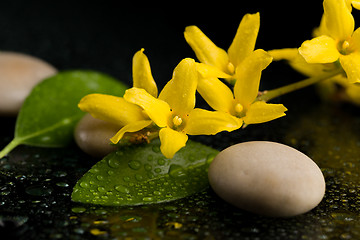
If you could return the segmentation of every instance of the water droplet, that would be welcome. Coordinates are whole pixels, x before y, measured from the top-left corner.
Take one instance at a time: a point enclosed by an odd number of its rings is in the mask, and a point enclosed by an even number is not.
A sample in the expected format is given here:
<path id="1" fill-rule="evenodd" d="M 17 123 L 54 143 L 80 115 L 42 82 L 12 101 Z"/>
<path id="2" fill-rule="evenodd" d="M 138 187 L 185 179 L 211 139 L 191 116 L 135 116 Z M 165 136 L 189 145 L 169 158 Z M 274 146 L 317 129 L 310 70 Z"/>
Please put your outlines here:
<path id="1" fill-rule="evenodd" d="M 159 191 L 154 191 L 153 194 L 159 196 L 161 195 L 161 192 Z"/>
<path id="2" fill-rule="evenodd" d="M 126 176 L 122 179 L 126 182 L 129 182 L 131 180 L 129 176 Z"/>
<path id="3" fill-rule="evenodd" d="M 104 180 L 104 176 L 100 175 L 99 174 L 96 178 L 100 181 Z"/>
<path id="4" fill-rule="evenodd" d="M 18 175 L 14 177 L 16 178 L 16 179 L 21 181 L 27 178 L 26 177 L 25 175 Z"/>
<path id="5" fill-rule="evenodd" d="M 146 202 L 150 202 L 154 200 L 153 199 L 152 197 L 144 197 L 142 200 Z"/>
<path id="6" fill-rule="evenodd" d="M 60 187 L 67 187 L 70 185 L 64 182 L 60 182 L 55 184 Z"/>
<path id="7" fill-rule="evenodd" d="M 158 153 L 160 153 L 160 146 L 154 145 L 152 148 L 153 152 Z"/>
<path id="8" fill-rule="evenodd" d="M 98 173 L 100 170 L 97 168 L 91 168 L 89 171 L 89 172 L 94 173 Z"/>
<path id="9" fill-rule="evenodd" d="M 122 193 L 128 194 L 130 191 L 129 189 L 122 185 L 117 185 L 116 187 L 115 185 L 115 190 L 116 190 Z"/>
<path id="10" fill-rule="evenodd" d="M 164 159 L 160 159 L 156 162 L 160 165 L 165 165 L 166 161 Z"/>
<path id="11" fill-rule="evenodd" d="M 138 181 L 142 181 L 143 180 L 143 176 L 139 174 L 135 174 L 135 179 Z"/>
<path id="12" fill-rule="evenodd" d="M 45 186 L 35 185 L 36 186 L 31 186 L 26 188 L 26 193 L 33 196 L 47 196 L 51 194 L 53 190 L 52 189 Z"/>
<path id="13" fill-rule="evenodd" d="M 80 185 L 80 186 L 84 188 L 88 188 L 89 186 L 89 184 L 85 182 L 81 182 Z"/>
<path id="14" fill-rule="evenodd" d="M 120 165 L 120 161 L 118 159 L 110 158 L 108 161 L 108 165 L 113 168 L 118 168 Z"/>
<path id="15" fill-rule="evenodd" d="M 128 164 L 131 169 L 135 170 L 139 170 L 141 167 L 141 163 L 139 161 L 133 160 L 128 163 Z"/>
<path id="16" fill-rule="evenodd" d="M 57 171 L 52 174 L 56 177 L 63 177 L 67 176 L 67 173 L 63 171 Z"/>
<path id="17" fill-rule="evenodd" d="M 144 167 L 146 171 L 151 171 L 152 170 L 152 166 L 149 164 L 145 164 Z"/>
<path id="18" fill-rule="evenodd" d="M 178 178 L 186 176 L 186 170 L 181 166 L 176 164 L 172 164 L 171 166 L 170 164 L 169 172 L 168 172 L 170 176 L 170 177 L 177 178 Z"/>
<path id="19" fill-rule="evenodd" d="M 98 187 L 98 191 L 101 192 L 106 192 L 106 189 L 103 187 Z"/>
<path id="20" fill-rule="evenodd" d="M 108 174 L 110 176 L 114 174 L 114 171 L 110 170 L 109 169 Z"/>

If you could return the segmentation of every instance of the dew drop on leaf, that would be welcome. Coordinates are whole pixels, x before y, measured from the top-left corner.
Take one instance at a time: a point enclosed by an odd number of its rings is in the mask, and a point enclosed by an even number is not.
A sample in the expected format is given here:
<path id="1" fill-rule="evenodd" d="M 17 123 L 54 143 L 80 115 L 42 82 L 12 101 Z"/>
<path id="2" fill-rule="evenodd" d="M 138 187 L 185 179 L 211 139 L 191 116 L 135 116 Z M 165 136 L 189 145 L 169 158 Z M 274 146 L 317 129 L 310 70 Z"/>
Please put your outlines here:
<path id="1" fill-rule="evenodd" d="M 136 160 L 133 160 L 128 163 L 128 164 L 131 169 L 135 170 L 139 170 L 141 168 L 141 164 L 140 162 Z"/>
<path id="2" fill-rule="evenodd" d="M 119 192 L 127 194 L 130 193 L 130 190 L 124 186 L 122 185 L 116 185 L 115 188 L 115 190 L 119 191 Z"/>
<path id="3" fill-rule="evenodd" d="M 171 166 L 170 164 L 169 172 L 168 172 L 170 176 L 170 177 L 177 178 L 183 177 L 186 176 L 186 171 L 182 166 L 174 164 L 172 164 Z"/>
<path id="4" fill-rule="evenodd" d="M 120 165 L 120 161 L 118 159 L 114 158 L 110 158 L 108 161 L 108 165 L 113 168 L 118 168 Z"/>
<path id="5" fill-rule="evenodd" d="M 153 198 L 151 197 L 144 197 L 142 200 L 145 202 L 149 202 L 153 201 Z"/>
<path id="6" fill-rule="evenodd" d="M 160 153 L 160 146 L 158 146 L 154 145 L 152 148 L 153 152 L 158 153 Z"/>
<path id="7" fill-rule="evenodd" d="M 104 180 L 104 176 L 100 175 L 99 174 L 96 178 L 100 181 Z"/>
<path id="8" fill-rule="evenodd" d="M 81 182 L 80 185 L 82 188 L 88 188 L 89 186 L 90 185 L 86 182 Z"/>

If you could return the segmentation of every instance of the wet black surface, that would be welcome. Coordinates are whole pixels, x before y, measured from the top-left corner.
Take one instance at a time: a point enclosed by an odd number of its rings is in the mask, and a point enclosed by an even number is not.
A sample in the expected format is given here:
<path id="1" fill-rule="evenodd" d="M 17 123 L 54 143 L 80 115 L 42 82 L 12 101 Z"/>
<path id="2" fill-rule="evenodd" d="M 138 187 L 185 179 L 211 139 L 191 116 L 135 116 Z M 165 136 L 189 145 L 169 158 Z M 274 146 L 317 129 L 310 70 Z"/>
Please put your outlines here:
<path id="1" fill-rule="evenodd" d="M 212 138 L 198 138 L 204 142 L 210 141 L 212 145 L 222 147 L 224 139 L 227 143 L 251 140 L 271 140 L 285 143 L 304 152 L 316 161 L 323 171 L 327 185 L 326 195 L 318 207 L 308 213 L 288 219 L 277 219 L 257 216 L 235 208 L 219 199 L 210 189 L 187 198 L 167 203 L 143 206 L 114 208 L 80 204 L 71 202 L 70 195 L 75 182 L 97 161 L 85 155 L 74 146 L 64 149 L 45 149 L 25 146 L 17 148 L 13 153 L 0 161 L 1 175 L 1 202 L 0 229 L 1 233 L 24 239 L 123 239 L 128 236 L 137 239 L 265 239 L 356 239 L 360 238 L 359 203 L 359 174 L 360 138 L 356 133 L 359 127 L 360 117 L 353 113 L 356 109 L 350 106 L 336 107 L 316 104 L 310 108 L 303 108 L 301 114 L 294 113 L 287 117 L 268 124 L 253 126 L 232 135 L 218 135 Z"/>
<path id="2" fill-rule="evenodd" d="M 266 124 L 250 126 L 232 134 L 221 134 L 211 137 L 200 137 L 192 138 L 220 150 L 235 143 L 252 140 L 270 140 L 284 143 L 299 149 L 317 162 L 324 174 L 327 185 L 325 197 L 318 207 L 306 214 L 287 219 L 267 218 L 251 214 L 235 208 L 219 199 L 210 189 L 184 199 L 168 203 L 134 207 L 109 208 L 73 203 L 70 197 L 75 182 L 98 160 L 85 155 L 74 144 L 64 149 L 48 149 L 22 146 L 17 148 L 7 157 L 0 160 L 0 236 L 10 239 L 231 239 L 360 239 L 360 180 L 359 176 L 360 150 L 359 126 L 360 120 L 359 109 L 350 105 L 328 105 L 320 102 L 314 90 L 310 88 L 275 100 L 284 104 L 289 110 L 286 117 Z M 60 69 L 91 69 L 106 72 L 131 85 L 131 58 L 136 51 L 143 47 L 150 60 L 154 76 L 160 87 L 170 78 L 173 69 L 183 57 L 195 57 L 184 40 L 182 33 L 186 25 L 195 24 L 201 28 L 221 47 L 228 48 L 241 17 L 248 12 L 261 11 L 261 28 L 257 47 L 266 49 L 297 46 L 310 35 L 311 29 L 317 25 L 321 15 L 321 4 L 315 6 L 313 0 L 295 7 L 270 5 L 262 6 L 248 3 L 240 10 L 206 12 L 194 9 L 185 11 L 146 9 L 129 9 L 116 7 L 113 2 L 79 5 L 60 3 L 34 4 L 29 1 L 1 1 L 0 6 L 0 49 L 23 52 L 42 58 Z M 266 89 L 301 79 L 299 75 L 293 73 L 285 65 L 274 63 L 264 72 L 262 89 Z M 0 147 L 4 146 L 12 139 L 15 118 L 0 117 Z M 290 20 L 295 28 L 285 28 Z M 305 12 L 307 18 L 297 24 L 296 20 L 303 19 Z M 284 7 L 288 7 L 289 11 L 283 11 Z"/>

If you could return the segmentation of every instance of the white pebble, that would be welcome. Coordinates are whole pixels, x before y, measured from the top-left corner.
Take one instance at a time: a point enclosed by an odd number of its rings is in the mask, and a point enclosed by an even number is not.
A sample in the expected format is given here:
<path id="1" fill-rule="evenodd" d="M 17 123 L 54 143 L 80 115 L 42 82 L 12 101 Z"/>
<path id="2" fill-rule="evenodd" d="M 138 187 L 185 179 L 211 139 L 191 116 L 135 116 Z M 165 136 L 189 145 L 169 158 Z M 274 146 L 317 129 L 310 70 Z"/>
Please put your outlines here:
<path id="1" fill-rule="evenodd" d="M 305 213 L 317 206 L 321 201 L 325 192 L 325 181 L 322 173 L 318 166 L 306 155 L 291 147 L 278 143 L 262 141 L 255 141 L 253 142 L 247 142 L 234 145 L 224 150 L 218 154 L 210 165 L 208 174 L 210 185 L 217 194 L 226 201 L 239 208 L 262 215 L 274 217 L 289 217 Z"/>
<path id="2" fill-rule="evenodd" d="M 114 136 L 120 128 L 119 126 L 97 119 L 93 118 L 90 114 L 86 114 L 79 122 L 76 127 L 74 134 L 75 140 L 78 146 L 86 153 L 94 157 L 98 157 L 99 158 L 103 157 L 111 152 L 115 151 L 118 148 L 112 145 L 111 146 L 110 138 Z"/>
<path id="3" fill-rule="evenodd" d="M 0 51 L 0 115 L 16 115 L 20 109 L 24 100 L 27 97 L 34 86 L 44 79 L 55 74 L 57 71 L 54 67 L 40 59 L 25 54 L 10 52 L 4 52 Z"/>

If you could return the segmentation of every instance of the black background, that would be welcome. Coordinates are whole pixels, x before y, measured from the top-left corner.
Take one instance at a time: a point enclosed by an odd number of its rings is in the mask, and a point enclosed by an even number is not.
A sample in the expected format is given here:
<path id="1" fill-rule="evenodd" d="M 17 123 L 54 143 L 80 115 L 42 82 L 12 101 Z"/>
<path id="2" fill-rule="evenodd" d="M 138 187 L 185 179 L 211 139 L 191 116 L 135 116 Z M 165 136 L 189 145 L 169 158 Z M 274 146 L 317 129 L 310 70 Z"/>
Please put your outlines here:
<path id="1" fill-rule="evenodd" d="M 196 57 L 185 41 L 183 35 L 184 28 L 189 25 L 196 25 L 216 44 L 225 50 L 229 47 L 243 15 L 247 13 L 260 12 L 261 24 L 256 48 L 261 48 L 266 50 L 287 47 L 299 47 L 303 41 L 310 38 L 312 29 L 318 25 L 322 14 L 322 1 L 314 1 L 288 2 L 282 1 L 251 1 L 227 2 L 197 6 L 175 3 L 171 7 L 124 6 L 124 2 L 114 1 L 97 1 L 93 2 L 69 1 L 28 1 L 15 0 L 0 2 L 0 50 L 23 52 L 44 59 L 60 70 L 75 69 L 92 69 L 107 73 L 125 82 L 131 86 L 131 61 L 133 54 L 141 48 L 145 48 L 145 52 L 150 60 L 154 77 L 161 88 L 171 77 L 172 71 L 179 61 L 186 57 Z M 283 66 L 279 72 L 284 73 Z"/>

